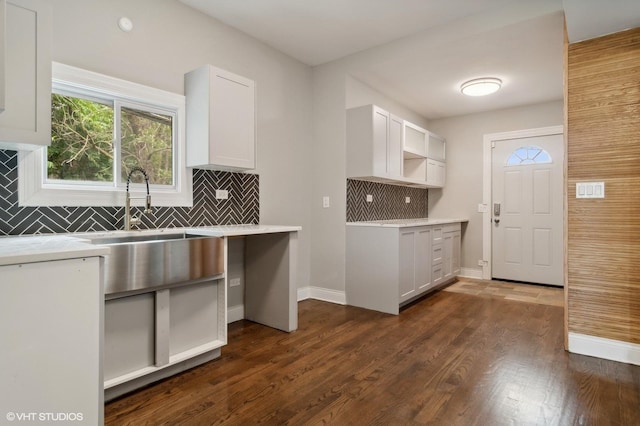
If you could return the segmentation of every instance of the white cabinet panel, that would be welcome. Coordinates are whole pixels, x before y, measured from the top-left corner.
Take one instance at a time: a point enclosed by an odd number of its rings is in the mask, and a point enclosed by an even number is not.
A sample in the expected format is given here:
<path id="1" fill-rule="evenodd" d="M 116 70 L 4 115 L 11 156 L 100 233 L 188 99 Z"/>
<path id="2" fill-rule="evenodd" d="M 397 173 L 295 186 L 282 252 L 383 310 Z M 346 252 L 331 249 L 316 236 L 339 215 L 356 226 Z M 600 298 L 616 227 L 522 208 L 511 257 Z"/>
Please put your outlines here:
<path id="1" fill-rule="evenodd" d="M 104 379 L 108 380 L 155 365 L 155 307 L 154 292 L 133 296 L 109 300 L 105 304 L 105 325 L 104 364 Z"/>
<path id="2" fill-rule="evenodd" d="M 394 314 L 399 314 L 399 307 L 414 300 L 435 287 L 453 279 L 460 272 L 460 222 L 448 225 L 404 227 L 356 226 L 347 226 L 346 267 L 346 288 L 347 304 Z"/>
<path id="3" fill-rule="evenodd" d="M 383 180 L 402 179 L 402 154 L 403 120 L 392 115 L 388 112 L 374 105 L 366 105 L 347 110 L 347 177 L 358 178 L 377 178 Z"/>
<path id="4" fill-rule="evenodd" d="M 102 359 L 103 297 L 101 258 L 93 257 L 16 265 L 0 266 L 0 355 L 3 365 L 0 369 L 0 412 L 4 421 L 6 412 L 22 413 L 38 412 L 47 413 L 83 413 L 83 424 L 99 425 L 103 420 Z"/>
<path id="5" fill-rule="evenodd" d="M 428 132 L 427 151 L 427 157 L 439 161 L 446 161 L 445 152 L 445 140 L 441 137 L 435 134 L 436 133 Z"/>
<path id="6" fill-rule="evenodd" d="M 439 188 L 444 187 L 445 183 L 446 169 L 446 164 L 443 162 L 435 160 L 429 158 L 426 162 L 426 178 L 427 184 L 431 187 L 435 188 Z"/>
<path id="7" fill-rule="evenodd" d="M 51 6 L 47 0 L 6 0 L 5 19 L 6 24 L 5 33 L 5 110 L 0 115 L 0 148 L 28 150 L 50 145 L 51 141 L 51 50 L 50 43 L 52 31 L 51 24 Z"/>
<path id="8" fill-rule="evenodd" d="M 186 117 L 187 125 L 187 166 L 199 168 L 238 170 L 254 170 L 256 163 L 255 105 L 255 81 L 212 66 L 207 65 L 185 74 Z"/>

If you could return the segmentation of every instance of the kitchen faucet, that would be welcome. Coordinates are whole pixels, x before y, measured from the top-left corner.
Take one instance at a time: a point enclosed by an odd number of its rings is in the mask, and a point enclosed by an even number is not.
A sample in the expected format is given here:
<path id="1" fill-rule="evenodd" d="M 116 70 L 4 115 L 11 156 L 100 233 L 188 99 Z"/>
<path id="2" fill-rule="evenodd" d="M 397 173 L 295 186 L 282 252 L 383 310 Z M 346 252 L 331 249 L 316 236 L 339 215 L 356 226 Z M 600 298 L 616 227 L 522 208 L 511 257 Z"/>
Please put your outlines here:
<path id="1" fill-rule="evenodd" d="M 138 172 L 142 173 L 145 179 L 147 192 L 146 199 L 146 206 L 144 212 L 148 214 L 152 212 L 151 205 L 151 198 L 149 188 L 149 181 L 148 177 L 146 173 L 143 168 L 138 167 L 134 167 L 128 174 L 127 179 L 126 189 L 125 212 L 125 230 L 130 231 L 132 225 L 136 226 L 140 224 L 141 220 L 139 217 L 131 216 L 130 211 L 131 206 L 130 204 L 132 199 L 145 199 L 142 197 L 130 197 L 129 186 L 131 177 L 134 172 Z"/>

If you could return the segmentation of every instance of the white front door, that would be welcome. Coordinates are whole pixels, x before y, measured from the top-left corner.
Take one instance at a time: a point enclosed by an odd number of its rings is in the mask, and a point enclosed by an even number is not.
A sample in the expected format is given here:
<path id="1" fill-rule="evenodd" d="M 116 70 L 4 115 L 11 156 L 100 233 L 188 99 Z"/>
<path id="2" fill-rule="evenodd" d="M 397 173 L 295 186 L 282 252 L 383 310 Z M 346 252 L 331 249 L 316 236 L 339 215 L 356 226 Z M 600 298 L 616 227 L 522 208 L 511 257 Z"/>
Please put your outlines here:
<path id="1" fill-rule="evenodd" d="M 489 207 L 492 214 L 492 278 L 563 286 L 563 170 L 564 152 L 563 135 L 553 135 L 497 140 L 493 142 L 491 155 L 492 167 L 492 203 Z"/>

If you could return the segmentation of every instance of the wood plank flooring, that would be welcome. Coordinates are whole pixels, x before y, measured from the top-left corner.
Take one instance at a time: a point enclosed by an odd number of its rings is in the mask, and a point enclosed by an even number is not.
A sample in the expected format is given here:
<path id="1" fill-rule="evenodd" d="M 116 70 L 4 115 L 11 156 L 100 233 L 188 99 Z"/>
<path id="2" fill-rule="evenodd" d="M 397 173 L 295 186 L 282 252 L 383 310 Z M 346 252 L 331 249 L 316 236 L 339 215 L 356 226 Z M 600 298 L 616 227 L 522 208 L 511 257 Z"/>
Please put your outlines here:
<path id="1" fill-rule="evenodd" d="M 465 278 L 461 278 L 457 281 L 442 290 L 475 295 L 483 297 L 487 297 L 541 304 L 564 307 L 564 289 L 561 287 L 555 287 L 494 280 L 485 280 Z"/>
<path id="2" fill-rule="evenodd" d="M 239 321 L 229 326 L 229 345 L 222 348 L 222 357 L 107 404 L 105 408 L 105 425 L 242 425 L 255 424 L 278 425 L 407 425 L 416 424 L 457 425 L 640 425 L 640 367 L 571 354 L 563 351 L 563 308 L 537 303 L 529 303 L 443 291 L 439 291 L 407 307 L 397 316 L 313 300 L 299 302 L 299 331 L 286 333 L 246 321 Z"/>

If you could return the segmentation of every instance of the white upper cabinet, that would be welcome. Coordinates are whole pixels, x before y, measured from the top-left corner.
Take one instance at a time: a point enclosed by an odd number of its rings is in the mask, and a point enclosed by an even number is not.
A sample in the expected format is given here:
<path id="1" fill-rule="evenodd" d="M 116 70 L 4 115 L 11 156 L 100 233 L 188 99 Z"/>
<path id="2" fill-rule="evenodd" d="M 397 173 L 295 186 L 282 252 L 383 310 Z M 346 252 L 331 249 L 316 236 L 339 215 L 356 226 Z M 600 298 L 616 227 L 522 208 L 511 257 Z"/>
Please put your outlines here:
<path id="1" fill-rule="evenodd" d="M 187 167 L 227 170 L 250 170 L 256 168 L 255 81 L 209 65 L 205 65 L 185 75 L 186 116 Z"/>
<path id="2" fill-rule="evenodd" d="M 427 157 L 439 161 L 446 161 L 445 152 L 445 139 L 435 134 L 436 133 L 428 132 L 427 153 Z"/>
<path id="3" fill-rule="evenodd" d="M 403 135 L 402 120 L 386 111 L 374 105 L 367 105 L 347 110 L 347 177 L 358 178 L 376 178 L 380 180 L 395 179 L 400 179 L 402 175 L 402 158 L 401 154 Z"/>
<path id="4" fill-rule="evenodd" d="M 426 144 L 428 131 L 414 124 L 404 120 L 404 130 L 405 136 L 403 149 L 406 157 L 419 157 L 423 158 L 427 157 L 427 146 Z"/>
<path id="5" fill-rule="evenodd" d="M 46 0 L 6 0 L 4 12 L 4 84 L 4 110 L 0 115 L 0 149 L 28 150 L 50 145 L 51 140 L 51 59 L 52 15 L 50 1 Z"/>
<path id="6" fill-rule="evenodd" d="M 446 171 L 446 163 L 441 161 L 435 160 L 428 158 L 426 161 L 426 182 L 429 187 L 436 188 L 440 188 L 444 187 L 445 183 Z"/>
<path id="7" fill-rule="evenodd" d="M 347 110 L 347 177 L 365 180 L 377 181 L 424 188 L 441 188 L 444 184 L 444 139 L 375 105 L 365 105 Z M 433 152 L 439 167 L 429 169 L 429 148 Z"/>

